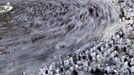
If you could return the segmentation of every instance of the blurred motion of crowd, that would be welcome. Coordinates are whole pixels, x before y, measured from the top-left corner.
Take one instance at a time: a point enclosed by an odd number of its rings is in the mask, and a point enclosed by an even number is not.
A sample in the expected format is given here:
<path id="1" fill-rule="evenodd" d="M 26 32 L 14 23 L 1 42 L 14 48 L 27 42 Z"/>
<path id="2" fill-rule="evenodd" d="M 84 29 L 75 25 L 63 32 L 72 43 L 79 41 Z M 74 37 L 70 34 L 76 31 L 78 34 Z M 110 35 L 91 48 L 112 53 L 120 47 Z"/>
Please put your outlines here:
<path id="1" fill-rule="evenodd" d="M 94 46 L 81 52 L 74 53 L 64 57 L 58 62 L 52 62 L 51 64 L 41 67 L 40 70 L 39 75 L 134 75 L 134 1 L 132 0 L 113 0 L 112 2 L 119 11 L 120 22 L 121 20 L 122 24 L 124 24 L 121 28 L 117 28 L 115 33 L 116 34 L 112 35 L 111 39 L 100 40 L 96 40 L 93 42 L 95 42 Z"/>
<path id="2" fill-rule="evenodd" d="M 57 2 L 54 0 L 31 0 L 27 1 L 23 1 L 17 4 L 13 3 L 13 9 L 8 12 L 0 14 L 0 70 L 0 74 L 7 74 L 11 75 L 16 74 L 22 71 L 26 65 L 31 66 L 36 60 L 38 64 L 41 61 L 47 61 L 47 59 L 51 59 L 51 55 L 58 59 L 58 61 L 54 61 L 50 63 L 46 63 L 45 66 L 40 67 L 38 71 L 38 75 L 134 75 L 134 0 L 107 0 L 114 6 L 113 8 L 105 3 L 102 2 L 105 0 L 95 0 L 99 2 L 98 3 L 93 0 L 63 0 L 57 0 Z M 92 41 L 94 43 L 88 42 L 97 37 L 103 36 L 99 30 L 102 30 L 113 22 L 115 22 L 118 17 L 119 19 L 119 24 L 121 27 L 115 29 L 116 31 L 110 38 L 96 39 Z M 23 71 L 21 75 L 34 75 L 27 72 L 27 71 Z M 93 45 L 88 48 L 89 43 Z M 97 30 L 100 33 L 96 34 Z M 88 1 L 92 1 L 89 4 Z M 5 63 L 1 65 L 4 61 Z M 59 57 L 61 53 L 61 57 Z M 58 55 L 53 55 L 56 54 Z M 86 2 L 87 1 L 87 5 Z"/>

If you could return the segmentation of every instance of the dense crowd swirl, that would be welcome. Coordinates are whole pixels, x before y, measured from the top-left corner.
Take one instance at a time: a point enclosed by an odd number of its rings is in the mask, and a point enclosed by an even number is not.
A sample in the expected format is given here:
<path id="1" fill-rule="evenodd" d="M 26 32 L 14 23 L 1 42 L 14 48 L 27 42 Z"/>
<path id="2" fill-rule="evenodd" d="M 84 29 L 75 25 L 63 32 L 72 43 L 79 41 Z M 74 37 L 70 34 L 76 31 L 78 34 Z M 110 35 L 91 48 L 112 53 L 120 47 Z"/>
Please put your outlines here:
<path id="1" fill-rule="evenodd" d="M 134 75 L 134 0 L 0 0 L 0 75 Z M 3 6 L 9 6 L 13 8 L 9 8 L 3 9 Z M 4 1 L 10 1 L 5 5 Z"/>
<path id="2" fill-rule="evenodd" d="M 113 0 L 113 4 L 115 4 L 118 9 L 120 20 L 123 25 L 121 28 L 117 28 L 115 33 L 112 35 L 110 39 L 97 40 L 93 41 L 95 42 L 94 46 L 86 49 L 84 51 L 78 52 L 62 57 L 60 58 L 62 59 L 57 62 L 52 62 L 52 63 L 42 67 L 40 69 L 39 75 L 134 75 L 134 1 L 130 0 L 127 1 L 121 0 L 116 1 L 114 2 Z"/>

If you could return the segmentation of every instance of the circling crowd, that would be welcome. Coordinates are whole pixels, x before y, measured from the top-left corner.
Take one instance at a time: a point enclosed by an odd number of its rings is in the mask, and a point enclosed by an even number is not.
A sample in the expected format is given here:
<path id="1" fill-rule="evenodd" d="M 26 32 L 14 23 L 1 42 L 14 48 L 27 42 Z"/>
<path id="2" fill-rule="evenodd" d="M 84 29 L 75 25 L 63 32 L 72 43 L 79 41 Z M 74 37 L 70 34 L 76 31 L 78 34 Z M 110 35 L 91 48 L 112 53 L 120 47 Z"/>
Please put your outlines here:
<path id="1" fill-rule="evenodd" d="M 107 40 L 98 40 L 94 42 L 96 43 L 92 48 L 88 48 L 88 49 L 81 52 L 74 53 L 67 56 L 63 58 L 58 62 L 53 62 L 50 64 L 40 68 L 40 70 L 39 75 L 91 75 L 89 74 L 98 75 L 133 75 L 134 73 L 134 15 L 132 15 L 133 12 L 131 11 L 134 11 L 134 1 L 131 0 L 128 0 L 128 2 L 122 0 L 118 0 L 118 4 L 120 8 L 120 14 L 119 16 L 121 20 L 124 24 L 125 25 L 118 29 L 117 28 L 115 34 L 111 36 L 111 38 Z M 131 9 L 126 9 L 126 8 L 130 8 Z M 130 2 L 132 1 L 132 3 Z M 128 14 L 129 12 L 129 16 Z"/>
<path id="2" fill-rule="evenodd" d="M 57 62 L 53 62 L 48 65 L 41 67 L 38 75 L 93 75 L 91 74 L 96 75 L 134 75 L 134 1 L 132 0 L 112 0 L 113 3 L 118 9 L 120 21 L 123 22 L 120 24 L 124 24 L 121 28 L 117 28 L 115 34 L 110 37 L 112 38 L 108 39 L 98 40 L 94 41 L 95 43 L 93 47 L 88 48 L 83 51 L 70 54 L 62 58 Z M 24 71 L 22 74 L 23 75 L 27 75 Z"/>

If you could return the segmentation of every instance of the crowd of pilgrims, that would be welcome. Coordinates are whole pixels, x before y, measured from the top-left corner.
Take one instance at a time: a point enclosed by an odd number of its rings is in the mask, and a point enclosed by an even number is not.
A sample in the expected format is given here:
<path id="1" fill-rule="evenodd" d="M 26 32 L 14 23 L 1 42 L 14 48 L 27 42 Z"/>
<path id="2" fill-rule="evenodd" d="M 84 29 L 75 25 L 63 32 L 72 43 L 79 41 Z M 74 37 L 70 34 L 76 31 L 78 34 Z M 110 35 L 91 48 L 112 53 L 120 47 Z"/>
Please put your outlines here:
<path id="1" fill-rule="evenodd" d="M 40 68 L 40 74 L 38 75 L 83 75 L 79 73 L 85 72 L 86 73 L 86 72 L 90 73 L 94 75 L 133 75 L 134 73 L 134 28 L 134 24 L 130 24 L 123 28 L 119 29 L 115 34 L 115 35 L 112 36 L 110 40 L 104 41 L 99 41 L 97 40 L 95 41 L 96 43 L 93 47 L 88 49 L 84 51 L 73 54 L 71 54 L 63 58 L 60 59 L 62 60 L 58 62 L 54 62 L 49 65 L 50 66 L 45 66 Z M 86 74 L 88 75 L 90 75 L 91 74 Z"/>
<path id="2" fill-rule="evenodd" d="M 128 12 L 131 12 L 126 10 L 129 10 L 125 8 L 130 8 L 132 13 L 132 10 L 134 10 L 134 1 L 131 3 L 132 0 L 128 0 L 124 1 L 125 0 L 118 0 L 118 5 L 120 9 L 120 13 L 119 18 L 120 16 L 121 21 L 125 23 L 125 25 L 120 28 L 117 28 L 115 34 L 110 37 L 112 38 L 105 40 L 97 40 L 93 41 L 95 42 L 94 46 L 85 50 L 81 52 L 77 52 L 72 54 L 70 54 L 62 58 L 57 62 L 52 62 L 51 64 L 41 67 L 38 75 L 134 75 L 134 17 L 131 18 L 131 15 L 127 15 Z M 131 1 L 130 2 L 125 4 L 126 1 Z"/>

